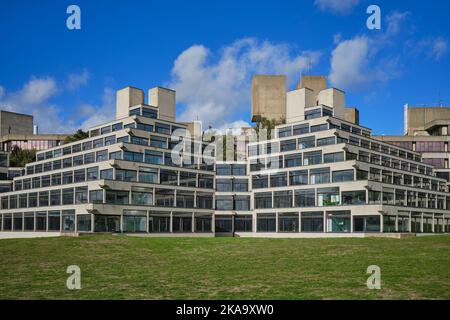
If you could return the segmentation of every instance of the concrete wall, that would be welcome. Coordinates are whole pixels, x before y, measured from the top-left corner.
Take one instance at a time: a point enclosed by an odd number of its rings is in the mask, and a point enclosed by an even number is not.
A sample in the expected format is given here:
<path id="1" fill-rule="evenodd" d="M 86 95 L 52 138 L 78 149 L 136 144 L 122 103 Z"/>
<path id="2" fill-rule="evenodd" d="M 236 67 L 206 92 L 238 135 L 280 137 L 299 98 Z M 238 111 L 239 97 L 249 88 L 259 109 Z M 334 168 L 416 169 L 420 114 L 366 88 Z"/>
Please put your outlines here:
<path id="1" fill-rule="evenodd" d="M 169 89 L 160 87 L 156 87 L 149 90 L 148 93 L 149 105 L 159 107 L 159 118 L 165 120 L 174 122 L 176 119 L 176 91 Z"/>
<path id="2" fill-rule="evenodd" d="M 419 131 L 424 130 L 426 124 L 432 121 L 437 120 L 450 120 L 450 107 L 441 107 L 418 108 L 415 107 L 406 109 L 407 127 L 406 134 L 413 135 L 415 131 Z"/>
<path id="3" fill-rule="evenodd" d="M 0 136 L 11 134 L 33 134 L 33 116 L 6 111 L 0 110 Z"/>
<path id="4" fill-rule="evenodd" d="M 288 92 L 287 91 L 286 98 L 286 123 L 291 123 L 301 121 L 303 121 L 305 116 L 305 108 L 314 106 L 316 104 L 315 100 L 316 96 L 312 90 L 308 88 L 302 88 Z"/>
<path id="5" fill-rule="evenodd" d="M 356 108 L 345 108 L 344 111 L 344 120 L 359 125 L 359 110 Z"/>
<path id="6" fill-rule="evenodd" d="M 137 88 L 131 87 L 127 87 L 120 90 L 116 92 L 116 119 L 120 119 L 129 115 L 129 108 L 133 106 L 139 105 L 144 103 L 144 94 L 143 90 Z"/>
<path id="7" fill-rule="evenodd" d="M 273 119 L 278 120 L 282 118 L 286 118 L 286 76 L 278 75 L 255 75 L 252 80 L 252 121 L 256 121 L 257 117 L 264 117 L 268 119 Z"/>
<path id="8" fill-rule="evenodd" d="M 329 88 L 319 92 L 317 97 L 317 101 L 319 105 L 323 105 L 331 107 L 334 109 L 334 116 L 341 119 L 345 119 L 345 110 L 344 112 L 345 104 L 345 94 L 343 91 L 333 88 Z"/>

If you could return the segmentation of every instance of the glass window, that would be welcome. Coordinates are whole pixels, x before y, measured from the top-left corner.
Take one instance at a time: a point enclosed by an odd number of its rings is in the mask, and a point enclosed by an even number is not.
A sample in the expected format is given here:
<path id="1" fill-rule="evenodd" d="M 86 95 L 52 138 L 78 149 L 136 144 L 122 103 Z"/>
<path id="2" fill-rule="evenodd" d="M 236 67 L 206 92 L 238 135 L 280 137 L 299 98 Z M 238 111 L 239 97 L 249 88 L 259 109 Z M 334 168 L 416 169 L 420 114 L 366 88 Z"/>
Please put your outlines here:
<path id="1" fill-rule="evenodd" d="M 298 213 L 280 213 L 278 216 L 278 224 L 279 232 L 298 232 L 299 230 L 299 217 Z"/>
<path id="2" fill-rule="evenodd" d="M 285 168 L 292 167 L 301 166 L 302 164 L 302 155 L 300 154 L 293 154 L 289 155 L 285 155 L 284 158 L 284 166 Z"/>
<path id="3" fill-rule="evenodd" d="M 263 193 L 255 193 L 254 195 L 255 209 L 261 209 L 268 208 L 272 208 L 272 193 L 270 192 L 265 192 Z"/>
<path id="4" fill-rule="evenodd" d="M 300 190 L 295 190 L 295 207 L 314 207 L 315 205 L 315 190 L 313 189 L 302 189 Z"/>
<path id="5" fill-rule="evenodd" d="M 108 160 L 108 151 L 106 150 L 101 150 L 103 151 L 98 151 L 96 154 L 96 161 L 99 162 Z"/>
<path id="6" fill-rule="evenodd" d="M 299 138 L 298 141 L 298 147 L 299 149 L 303 149 L 312 148 L 316 146 L 315 143 L 315 138 L 314 136 L 310 136 L 310 137 Z"/>
<path id="7" fill-rule="evenodd" d="M 257 214 L 257 232 L 276 232 L 276 214 L 274 213 L 270 213 L 266 214 Z"/>
<path id="8" fill-rule="evenodd" d="M 78 204 L 87 203 L 88 201 L 88 188 L 86 187 L 76 187 L 75 190 L 75 203 Z"/>
<path id="9" fill-rule="evenodd" d="M 153 190 L 154 189 L 150 188 L 132 187 L 131 196 L 131 203 L 134 205 L 146 205 L 150 206 L 153 205 Z"/>
<path id="10" fill-rule="evenodd" d="M 322 168 L 318 169 L 314 169 L 310 170 L 310 183 L 313 184 L 329 183 L 330 181 L 330 168 Z"/>
<path id="11" fill-rule="evenodd" d="M 305 123 L 307 124 L 303 124 L 295 125 L 293 128 L 293 135 L 298 135 L 305 134 L 309 133 L 309 124 Z"/>
<path id="12" fill-rule="evenodd" d="M 290 171 L 289 174 L 289 184 L 292 185 L 307 185 L 308 183 L 308 170 L 301 170 L 297 171 Z"/>
<path id="13" fill-rule="evenodd" d="M 322 163 L 322 152 L 320 151 L 314 151 L 312 152 L 308 152 L 304 153 L 304 159 L 303 161 L 305 166 L 318 164 Z"/>
<path id="14" fill-rule="evenodd" d="M 273 187 L 280 187 L 287 186 L 287 172 L 282 173 L 272 174 L 270 176 L 270 186 Z"/>
<path id="15" fill-rule="evenodd" d="M 232 190 L 232 183 L 231 179 L 226 180 L 222 180 L 218 179 L 216 181 L 216 190 L 220 192 L 231 192 Z"/>
<path id="16" fill-rule="evenodd" d="M 261 176 L 259 175 L 253 175 L 252 178 L 252 187 L 253 189 L 264 188 L 268 188 L 268 176 L 266 175 Z"/>
<path id="17" fill-rule="evenodd" d="M 74 202 L 74 189 L 72 188 L 65 188 L 67 189 L 63 189 L 62 196 L 62 204 L 64 205 L 73 204 Z"/>
<path id="18" fill-rule="evenodd" d="M 292 207 L 293 204 L 292 199 L 293 201 L 292 191 L 290 190 L 288 191 L 278 191 L 274 192 L 274 207 L 277 208 L 288 208 Z"/>
<path id="19" fill-rule="evenodd" d="M 99 171 L 99 167 L 92 167 L 87 169 L 87 181 L 97 180 L 99 178 L 98 175 Z"/>
<path id="20" fill-rule="evenodd" d="M 332 181 L 335 182 L 353 181 L 354 179 L 354 171 L 352 168 L 351 170 L 333 171 L 332 176 Z"/>
<path id="21" fill-rule="evenodd" d="M 366 191 L 362 190 L 360 191 L 348 191 L 342 192 L 342 203 L 345 205 L 361 205 L 366 204 Z"/>
<path id="22" fill-rule="evenodd" d="M 139 182 L 150 183 L 157 183 L 158 175 L 158 170 L 153 168 L 143 167 L 139 167 Z"/>
<path id="23" fill-rule="evenodd" d="M 231 196 L 216 196 L 216 210 L 221 210 L 232 211 L 233 209 L 233 197 Z"/>
<path id="24" fill-rule="evenodd" d="M 333 163 L 338 162 L 345 161 L 344 156 L 344 152 L 336 152 L 338 153 L 334 153 L 324 154 L 323 157 L 324 163 Z"/>
<path id="25" fill-rule="evenodd" d="M 350 232 L 351 226 L 350 228 L 351 220 L 350 222 L 351 216 L 350 211 L 337 211 L 335 212 L 331 212 L 327 213 L 327 232 Z"/>
<path id="26" fill-rule="evenodd" d="M 146 163 L 157 164 L 163 164 L 163 153 L 158 151 L 145 150 L 145 156 L 144 160 Z"/>
<path id="27" fill-rule="evenodd" d="M 236 215 L 235 218 L 234 224 L 235 232 L 252 232 L 252 220 L 253 220 L 251 215 Z"/>
<path id="28" fill-rule="evenodd" d="M 57 206 L 61 204 L 61 190 L 51 190 L 50 193 L 50 205 L 53 206 Z"/>
<path id="29" fill-rule="evenodd" d="M 127 191 L 107 190 L 106 191 L 106 203 L 112 204 L 125 205 L 129 204 L 129 192 Z"/>
<path id="30" fill-rule="evenodd" d="M 301 231 L 304 232 L 323 232 L 324 230 L 324 217 L 323 212 L 319 211 L 317 212 L 302 212 L 301 215 Z"/>
<path id="31" fill-rule="evenodd" d="M 93 190 L 89 191 L 89 198 L 90 203 L 103 203 L 103 190 Z"/>
<path id="32" fill-rule="evenodd" d="M 334 137 L 329 137 L 325 138 L 317 139 L 317 146 L 324 146 L 331 145 L 335 144 L 336 140 L 336 137 L 332 136 Z"/>
<path id="33" fill-rule="evenodd" d="M 339 188 L 321 188 L 317 189 L 317 200 L 318 206 L 335 206 L 340 205 L 340 199 Z"/>
<path id="34" fill-rule="evenodd" d="M 280 142 L 280 150 L 281 152 L 285 152 L 293 150 L 296 150 L 297 146 L 296 145 L 296 139 L 292 139 L 290 140 L 285 140 Z"/>

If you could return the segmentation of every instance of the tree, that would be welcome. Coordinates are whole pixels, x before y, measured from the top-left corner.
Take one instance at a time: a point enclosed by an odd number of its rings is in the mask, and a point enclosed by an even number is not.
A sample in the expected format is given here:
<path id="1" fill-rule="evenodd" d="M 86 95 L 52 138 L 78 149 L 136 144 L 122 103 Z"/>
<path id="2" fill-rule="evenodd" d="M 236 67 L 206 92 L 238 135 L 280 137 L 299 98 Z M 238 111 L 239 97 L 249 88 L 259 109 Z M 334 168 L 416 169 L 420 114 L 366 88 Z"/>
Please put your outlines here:
<path id="1" fill-rule="evenodd" d="M 82 129 L 78 129 L 73 135 L 66 137 L 64 141 L 65 143 L 69 143 L 81 140 L 89 137 L 89 133 L 88 132 L 84 132 Z"/>
<path id="2" fill-rule="evenodd" d="M 10 156 L 10 167 L 23 167 L 27 164 L 35 161 L 36 155 L 36 150 L 24 150 L 17 146 L 14 146 L 11 151 Z"/>
<path id="3" fill-rule="evenodd" d="M 262 129 L 266 129 L 267 131 L 267 139 L 271 139 L 272 138 L 271 134 L 275 127 L 275 126 L 283 124 L 286 122 L 284 118 L 281 118 L 277 120 L 275 119 L 268 119 L 264 117 L 257 117 L 259 118 L 255 121 L 256 123 L 255 130 L 259 138 L 260 130 Z"/>

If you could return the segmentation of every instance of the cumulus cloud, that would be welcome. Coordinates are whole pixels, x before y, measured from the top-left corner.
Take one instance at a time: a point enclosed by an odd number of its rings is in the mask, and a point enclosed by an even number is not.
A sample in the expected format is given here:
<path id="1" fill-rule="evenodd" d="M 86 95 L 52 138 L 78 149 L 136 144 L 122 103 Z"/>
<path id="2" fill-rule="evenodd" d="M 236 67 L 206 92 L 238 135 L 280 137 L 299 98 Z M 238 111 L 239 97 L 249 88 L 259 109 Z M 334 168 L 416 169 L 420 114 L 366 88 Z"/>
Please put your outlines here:
<path id="1" fill-rule="evenodd" d="M 75 90 L 87 84 L 89 79 L 90 75 L 87 69 L 82 69 L 84 70 L 80 73 L 73 73 L 68 75 L 66 81 L 66 88 L 69 90 Z"/>
<path id="2" fill-rule="evenodd" d="M 319 9 L 323 11 L 327 11 L 336 14 L 347 14 L 351 12 L 354 7 L 355 7 L 359 4 L 360 0 L 315 0 L 315 4 Z"/>
<path id="3" fill-rule="evenodd" d="M 67 130 L 71 128 L 71 123 L 65 123 L 59 114 L 59 108 L 48 101 L 57 94 L 59 89 L 56 81 L 51 77 L 33 77 L 25 83 L 21 89 L 12 92 L 8 92 L 3 88 L 0 97 L 0 106 L 4 109 L 15 112 L 30 114 L 34 116 L 35 121 L 41 128 L 47 132 L 67 132 Z"/>
<path id="4" fill-rule="evenodd" d="M 398 53 L 390 54 L 389 49 L 396 44 L 395 40 L 402 29 L 402 25 L 409 15 L 409 12 L 402 12 L 394 11 L 386 16 L 386 27 L 379 33 L 374 36 L 370 37 L 366 35 L 357 35 L 350 39 L 344 39 L 340 36 L 335 36 L 334 41 L 335 47 L 331 54 L 330 70 L 329 79 L 332 85 L 347 90 L 359 90 L 364 89 L 371 84 L 375 82 L 384 82 L 397 77 L 401 74 L 400 67 L 400 60 Z M 379 54 L 383 51 L 383 55 Z"/>
<path id="5" fill-rule="evenodd" d="M 219 128 L 236 120 L 234 116 L 242 114 L 249 110 L 251 93 L 250 89 L 251 77 L 255 74 L 282 74 L 287 75 L 289 84 L 293 84 L 298 78 L 303 70 L 317 61 L 320 53 L 308 51 L 300 52 L 286 44 L 272 43 L 268 41 L 259 41 L 253 38 L 247 38 L 233 42 L 216 53 L 202 45 L 194 45 L 182 52 L 177 58 L 173 65 L 171 80 L 168 85 L 177 91 L 177 101 L 186 106 L 177 119 L 184 121 L 201 120 L 205 126 L 212 126 Z"/>
<path id="6" fill-rule="evenodd" d="M 40 132 L 47 133 L 72 133 L 78 128 L 86 129 L 90 126 L 96 125 L 109 120 L 114 117 L 115 92 L 110 88 L 105 88 L 100 105 L 82 104 L 76 108 L 76 115 L 72 118 L 68 116 L 67 112 L 63 113 L 63 107 L 53 102 L 57 95 L 61 93 L 67 94 L 69 89 L 66 82 L 56 80 L 52 77 L 36 77 L 32 76 L 19 90 L 9 92 L 0 85 L 0 108 L 9 111 L 33 115 L 34 119 L 34 123 L 40 127 Z"/>
<path id="7" fill-rule="evenodd" d="M 359 36 L 352 39 L 340 42 L 333 51 L 331 57 L 331 69 L 329 79 L 334 86 L 341 88 L 353 88 L 362 86 L 368 82 L 370 76 L 367 69 L 369 60 L 369 41 L 367 37 L 363 36 Z"/>
<path id="8" fill-rule="evenodd" d="M 99 125 L 99 124 L 111 121 L 115 118 L 115 92 L 111 87 L 106 87 L 103 91 L 100 105 L 85 104 L 81 105 L 78 109 L 79 110 L 78 117 L 81 121 L 80 127 L 84 130 L 86 130 L 93 126 Z"/>

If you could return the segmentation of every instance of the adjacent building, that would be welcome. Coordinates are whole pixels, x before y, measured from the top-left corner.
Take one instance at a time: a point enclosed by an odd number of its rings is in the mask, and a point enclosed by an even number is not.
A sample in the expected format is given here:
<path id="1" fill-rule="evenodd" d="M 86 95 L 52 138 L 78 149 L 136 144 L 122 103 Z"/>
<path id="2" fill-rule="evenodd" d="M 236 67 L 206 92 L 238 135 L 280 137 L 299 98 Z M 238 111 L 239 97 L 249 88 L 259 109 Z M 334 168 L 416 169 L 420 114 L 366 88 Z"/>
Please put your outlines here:
<path id="1" fill-rule="evenodd" d="M 33 124 L 33 116 L 2 110 L 0 110 L 0 150 L 9 152 L 16 146 L 25 150 L 43 150 L 61 145 L 67 136 L 62 134 L 39 134 L 37 126 Z"/>
<path id="2" fill-rule="evenodd" d="M 437 233 L 450 232 L 450 195 L 447 191 L 447 180 L 437 176 L 432 166 L 424 162 L 420 152 L 375 139 L 369 128 L 359 125 L 357 109 L 346 107 L 344 91 L 326 87 L 326 79 L 321 77 L 303 78 L 296 90 L 282 94 L 281 90 L 282 78 L 275 78 L 275 88 L 267 88 L 276 95 L 273 101 L 268 95 L 264 107 L 253 108 L 254 116 L 271 118 L 266 109 L 284 99 L 285 123 L 276 127 L 271 139 L 259 141 L 244 140 L 244 157 L 232 157 L 232 161 L 214 161 L 223 150 L 202 140 L 198 124 L 176 122 L 175 115 L 176 92 L 160 87 L 149 90 L 147 104 L 142 90 L 130 87 L 117 91 L 116 120 L 89 129 L 89 138 L 38 152 L 36 161 L 27 165 L 23 176 L 13 178 L 13 191 L 0 194 L 1 231 L 101 232 L 147 233 L 151 235 L 181 234 L 186 235 L 211 235 L 233 234 L 238 236 L 295 237 L 310 235 L 364 235 L 370 233 Z M 252 103 L 265 96 L 260 82 L 253 87 L 260 92 L 253 97 Z M 251 130 L 246 129 L 246 136 L 251 137 Z M 180 153 L 174 153 L 180 146 L 184 147 Z M 283 100 L 278 106 L 283 110 Z"/>
<path id="3" fill-rule="evenodd" d="M 450 155 L 449 147 L 450 137 L 450 107 L 417 107 L 405 105 L 404 114 L 404 136 L 377 136 L 376 139 L 400 146 L 406 149 L 422 153 L 423 162 L 434 167 L 437 176 L 450 182 L 450 169 L 449 165 Z"/>

